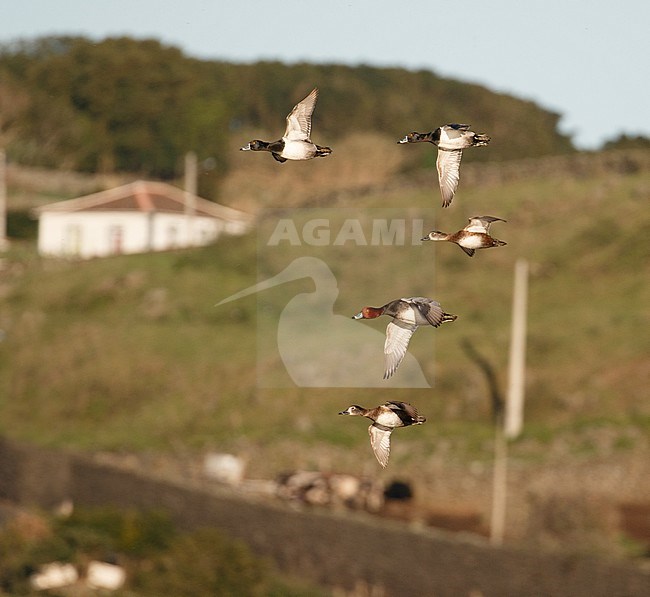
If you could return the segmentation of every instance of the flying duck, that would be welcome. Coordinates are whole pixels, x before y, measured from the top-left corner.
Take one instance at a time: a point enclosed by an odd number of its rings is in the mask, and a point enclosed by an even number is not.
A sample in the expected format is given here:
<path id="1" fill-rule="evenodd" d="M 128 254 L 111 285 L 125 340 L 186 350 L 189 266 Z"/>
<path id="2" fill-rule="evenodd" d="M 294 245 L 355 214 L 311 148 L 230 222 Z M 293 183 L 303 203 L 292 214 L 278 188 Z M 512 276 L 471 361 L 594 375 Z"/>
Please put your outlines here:
<path id="1" fill-rule="evenodd" d="M 411 337 L 418 327 L 422 325 L 429 325 L 437 327 L 443 323 L 456 320 L 458 316 L 444 312 L 441 306 L 437 301 L 424 297 L 413 297 L 394 300 L 380 307 L 364 307 L 360 312 L 353 316 L 353 319 L 369 319 L 376 318 L 382 315 L 387 315 L 393 318 L 386 328 L 386 338 L 384 347 L 385 361 L 385 370 L 383 378 L 387 379 L 392 376 L 405 356 Z"/>
<path id="2" fill-rule="evenodd" d="M 438 152 L 436 164 L 439 177 L 439 183 L 442 196 L 442 207 L 447 207 L 451 204 L 459 183 L 459 171 L 462 154 L 462 150 L 474 146 L 486 146 L 490 141 L 490 136 L 483 134 L 478 134 L 470 130 L 470 125 L 464 124 L 446 124 L 431 132 L 425 133 L 411 132 L 398 142 L 398 144 L 424 142 L 429 142 L 438 146 Z"/>
<path id="3" fill-rule="evenodd" d="M 282 163 L 288 160 L 307 160 L 316 157 L 325 157 L 332 152 L 331 148 L 317 145 L 312 142 L 310 137 L 311 131 L 311 119 L 318 95 L 318 89 L 314 88 L 303 100 L 296 104 L 286 119 L 287 125 L 284 135 L 280 140 L 269 142 L 258 140 L 252 140 L 245 146 L 239 149 L 243 151 L 269 151 L 275 160 Z"/>
<path id="4" fill-rule="evenodd" d="M 396 428 L 422 424 L 426 421 L 425 417 L 418 414 L 416 408 L 405 402 L 390 401 L 369 410 L 357 405 L 350 405 L 346 410 L 339 412 L 339 415 L 365 416 L 373 421 L 368 429 L 372 449 L 380 465 L 385 468 L 388 463 L 390 452 L 390 438 L 392 431 Z"/>
<path id="5" fill-rule="evenodd" d="M 489 235 L 489 228 L 492 222 L 499 221 L 505 222 L 506 220 L 491 216 L 475 216 L 468 219 L 469 223 L 463 229 L 451 234 L 446 233 L 435 230 L 430 232 L 427 236 L 421 239 L 423 241 L 447 241 L 455 243 L 470 257 L 474 255 L 476 249 L 480 249 L 507 245 L 507 242 L 496 239 Z"/>

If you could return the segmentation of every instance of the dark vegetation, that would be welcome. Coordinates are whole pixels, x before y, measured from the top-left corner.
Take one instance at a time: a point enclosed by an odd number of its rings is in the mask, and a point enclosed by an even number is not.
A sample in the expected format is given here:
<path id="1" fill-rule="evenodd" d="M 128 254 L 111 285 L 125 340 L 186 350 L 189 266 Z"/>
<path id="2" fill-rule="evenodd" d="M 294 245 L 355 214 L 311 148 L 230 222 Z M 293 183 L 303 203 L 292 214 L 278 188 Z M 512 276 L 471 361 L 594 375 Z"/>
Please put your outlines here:
<path id="1" fill-rule="evenodd" d="M 531 102 L 493 92 L 480 86 L 442 78 L 429 71 L 412 72 L 396 68 L 353 67 L 331 64 L 285 64 L 274 62 L 239 64 L 195 59 L 157 41 L 114 38 L 98 42 L 76 37 L 50 37 L 0 46 L 0 130 L 10 158 L 22 164 L 106 172 L 120 171 L 171 179 L 180 172 L 182 155 L 191 149 L 197 152 L 205 167 L 216 177 L 228 168 L 227 147 L 229 136 L 253 133 L 279 136 L 284 129 L 284 115 L 315 85 L 323 90 L 315 114 L 315 138 L 329 145 L 351 133 L 377 131 L 397 137 L 414 128 L 429 130 L 446 122 L 469 121 L 497 138 L 490 152 L 477 152 L 473 159 L 505 159 L 572 152 L 571 140 L 557 131 L 559 116 Z"/>
<path id="2" fill-rule="evenodd" d="M 632 150 L 635 149 L 644 149 L 646 150 L 650 149 L 650 139 L 642 136 L 631 136 L 623 134 L 615 138 L 606 142 L 603 147 L 605 150 L 618 149 Z"/>
<path id="3" fill-rule="evenodd" d="M 81 573 L 91 560 L 109 561 L 125 568 L 127 575 L 125 594 L 134 597 L 157 597 L 164 595 L 179 597 L 244 595 L 251 596 L 315 596 L 323 593 L 281 579 L 270 563 L 257 557 L 241 542 L 229 538 L 215 529 L 206 528 L 190 532 L 179 532 L 166 514 L 154 512 L 123 511 L 111 508 L 77 509 L 70 517 L 54 517 L 24 512 L 12 516 L 0 529 L 0 593 L 14 595 L 32 595 L 28 577 L 42 565 L 55 561 L 73 563 Z"/>
<path id="4" fill-rule="evenodd" d="M 38 221 L 32 217 L 30 215 L 26 210 L 12 210 L 7 213 L 6 224 L 7 235 L 11 238 L 18 239 L 36 239 L 38 230 Z"/>

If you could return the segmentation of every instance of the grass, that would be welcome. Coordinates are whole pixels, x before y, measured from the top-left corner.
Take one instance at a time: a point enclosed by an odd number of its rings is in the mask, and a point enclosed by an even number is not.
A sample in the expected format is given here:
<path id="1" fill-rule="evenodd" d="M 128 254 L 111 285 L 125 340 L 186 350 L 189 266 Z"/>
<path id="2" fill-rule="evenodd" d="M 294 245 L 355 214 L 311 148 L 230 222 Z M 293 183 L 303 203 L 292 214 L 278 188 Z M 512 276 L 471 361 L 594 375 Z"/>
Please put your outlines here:
<path id="1" fill-rule="evenodd" d="M 429 419 L 426 426 L 401 432 L 394 457 L 406 471 L 414 471 L 419 458 L 439 453 L 441 442 L 450 447 L 451 461 L 465 462 L 491 458 L 492 422 L 485 380 L 460 347 L 465 337 L 492 362 L 504 390 L 508 355 L 512 274 L 515 258 L 524 257 L 531 263 L 528 341 L 527 424 L 524 439 L 512 445 L 525 458 L 545 459 L 544 449 L 558 437 L 576 437 L 569 451 L 583 453 L 602 449 L 582 435 L 602 422 L 617 429 L 611 450 L 627 450 L 636 440 L 624 430 L 637 427 L 647 430 L 650 406 L 643 396 L 649 383 L 647 363 L 650 302 L 648 243 L 644 241 L 650 218 L 642 197 L 649 180 L 647 173 L 609 176 L 605 173 L 591 178 L 534 178 L 493 187 L 467 186 L 444 213 L 432 200 L 432 190 L 411 189 L 338 199 L 337 210 L 358 215 L 362 208 L 421 210 L 428 224 L 452 231 L 462 226 L 469 215 L 488 213 L 508 219 L 491 229 L 509 247 L 480 252 L 470 260 L 456 246 L 348 247 L 303 250 L 327 262 L 339 283 L 333 314 L 349 317 L 365 304 L 380 304 L 398 296 L 432 295 L 460 319 L 437 330 L 419 330 L 409 347 L 435 384 L 433 389 L 310 389 L 293 387 L 274 348 L 274 331 L 279 314 L 293 295 L 313 292 L 313 282 L 302 279 L 271 290 L 255 296 L 215 308 L 217 301 L 255 283 L 259 276 L 274 275 L 297 254 L 287 247 L 261 252 L 255 237 L 227 238 L 208 248 L 159 254 L 117 257 L 80 263 L 42 260 L 28 243 L 16 243 L 6 257 L 0 281 L 4 298 L 0 308 L 0 326 L 7 333 L 0 347 L 0 434 L 41 444 L 93 450 L 201 451 L 214 448 L 251 455 L 250 474 L 270 477 L 280 469 L 310 465 L 349 470 L 371 461 L 365 424 L 356 420 L 341 421 L 335 414 L 352 402 L 370 406 L 392 398 L 414 402 Z M 290 387 L 262 388 L 255 383 L 258 368 L 270 371 Z M 358 323 L 383 333 L 386 321 Z M 264 340 L 263 358 L 258 357 L 257 346 Z M 253 457 L 262 448 L 266 458 Z M 437 221 L 428 219 L 433 207 Z"/>

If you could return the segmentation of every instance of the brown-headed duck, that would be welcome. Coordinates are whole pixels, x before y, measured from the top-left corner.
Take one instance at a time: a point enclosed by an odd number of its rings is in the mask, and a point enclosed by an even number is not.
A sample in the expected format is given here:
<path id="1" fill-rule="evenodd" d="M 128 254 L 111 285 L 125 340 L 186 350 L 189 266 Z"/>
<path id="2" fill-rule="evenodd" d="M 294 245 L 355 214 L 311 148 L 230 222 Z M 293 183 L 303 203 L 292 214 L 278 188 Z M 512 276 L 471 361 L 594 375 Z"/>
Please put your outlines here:
<path id="1" fill-rule="evenodd" d="M 427 236 L 421 239 L 423 241 L 448 241 L 456 244 L 470 257 L 474 255 L 475 250 L 507 245 L 507 243 L 489 235 L 489 228 L 492 222 L 499 221 L 506 222 L 503 219 L 491 216 L 476 216 L 469 218 L 469 223 L 462 229 L 454 233 L 449 234 L 435 230 L 430 232 Z"/>
<path id="2" fill-rule="evenodd" d="M 436 327 L 445 322 L 451 322 L 457 319 L 456 315 L 444 312 L 441 306 L 437 301 L 424 297 L 411 297 L 394 300 L 380 307 L 364 307 L 360 312 L 353 316 L 353 319 L 370 319 L 385 315 L 393 318 L 386 328 L 386 339 L 384 347 L 385 361 L 385 370 L 383 378 L 387 379 L 391 377 L 405 356 L 411 337 L 418 327 L 422 325 L 430 325 Z"/>
<path id="3" fill-rule="evenodd" d="M 390 452 L 390 437 L 394 429 L 424 423 L 426 418 L 418 414 L 416 408 L 406 402 L 390 401 L 369 410 L 357 405 L 350 405 L 346 410 L 339 412 L 339 415 L 365 416 L 373 421 L 368 429 L 372 449 L 380 465 L 385 468 L 388 463 Z"/>

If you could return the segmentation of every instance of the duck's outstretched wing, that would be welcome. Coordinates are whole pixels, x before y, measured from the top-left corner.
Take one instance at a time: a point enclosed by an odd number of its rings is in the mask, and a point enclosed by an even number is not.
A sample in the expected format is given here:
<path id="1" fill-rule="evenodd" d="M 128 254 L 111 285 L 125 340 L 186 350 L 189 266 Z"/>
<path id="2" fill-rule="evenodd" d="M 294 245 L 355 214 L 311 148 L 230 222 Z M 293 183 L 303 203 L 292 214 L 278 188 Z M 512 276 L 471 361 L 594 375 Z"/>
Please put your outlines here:
<path id="1" fill-rule="evenodd" d="M 383 378 L 388 379 L 391 377 L 403 359 L 407 351 L 410 339 L 417 327 L 416 325 L 407 324 L 397 320 L 393 320 L 388 325 L 386 331 L 386 339 L 384 348 L 385 360 L 385 370 Z"/>
<path id="2" fill-rule="evenodd" d="M 406 300 L 412 304 L 417 309 L 430 325 L 437 327 L 443 323 L 444 317 L 444 312 L 439 302 L 429 298 L 423 297 L 412 297 Z"/>
<path id="3" fill-rule="evenodd" d="M 442 203 L 443 207 L 448 207 L 451 203 L 453 199 L 459 183 L 459 175 L 462 153 L 462 149 L 450 150 L 444 150 L 439 148 L 436 163 L 439 179 L 439 184 L 442 197 Z"/>
<path id="4" fill-rule="evenodd" d="M 287 125 L 284 138 L 292 141 L 307 141 L 311 142 L 310 136 L 311 132 L 311 119 L 318 95 L 318 89 L 314 88 L 307 97 L 294 106 L 292 110 L 286 118 Z"/>
<path id="5" fill-rule="evenodd" d="M 468 124 L 452 123 L 440 127 L 448 139 L 456 139 L 465 136 L 465 134 L 472 126 Z"/>
<path id="6" fill-rule="evenodd" d="M 385 468 L 388 463 L 390 452 L 390 438 L 392 431 L 392 429 L 372 423 L 368 429 L 372 449 L 380 465 Z"/>
<path id="7" fill-rule="evenodd" d="M 383 405 L 390 409 L 394 411 L 401 410 L 407 410 L 407 406 L 408 407 L 414 408 L 409 404 L 401 401 L 388 401 Z"/>
<path id="8" fill-rule="evenodd" d="M 426 418 L 420 415 L 415 407 L 409 403 L 398 401 L 388 401 L 383 405 L 389 408 L 398 415 L 405 425 L 416 424 L 420 424 L 425 422 Z"/>
<path id="9" fill-rule="evenodd" d="M 506 220 L 497 217 L 489 216 L 474 216 L 468 219 L 469 223 L 464 229 L 469 232 L 476 232 L 483 233 L 487 234 L 489 232 L 490 224 L 496 221 L 501 221 L 505 222 Z"/>

